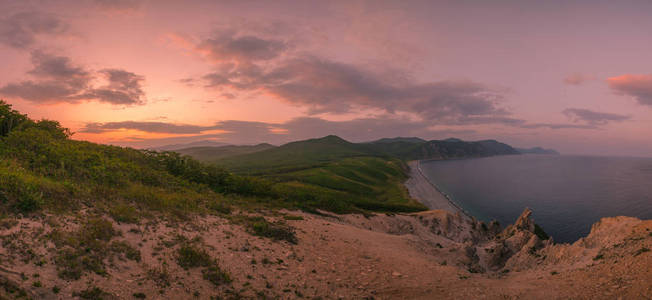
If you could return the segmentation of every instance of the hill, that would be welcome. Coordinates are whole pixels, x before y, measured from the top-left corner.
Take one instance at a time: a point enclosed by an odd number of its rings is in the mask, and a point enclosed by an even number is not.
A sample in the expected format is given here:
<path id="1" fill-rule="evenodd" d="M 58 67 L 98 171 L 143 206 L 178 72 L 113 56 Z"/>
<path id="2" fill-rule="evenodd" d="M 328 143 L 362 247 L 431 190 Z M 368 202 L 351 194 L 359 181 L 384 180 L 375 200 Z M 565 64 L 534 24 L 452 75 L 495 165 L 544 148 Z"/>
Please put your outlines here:
<path id="1" fill-rule="evenodd" d="M 332 211 L 344 211 L 346 206 L 342 201 L 361 209 L 395 211 L 414 211 L 426 208 L 410 197 L 403 183 L 407 178 L 407 167 L 404 161 L 418 159 L 445 159 L 475 157 L 518 153 L 510 146 L 492 140 L 472 142 L 466 142 L 455 139 L 427 141 L 416 138 L 389 138 L 367 143 L 351 143 L 339 137 L 331 135 L 326 137 L 294 142 L 277 147 L 255 152 L 230 156 L 224 155 L 218 160 L 208 160 L 209 154 L 187 153 L 198 159 L 218 165 L 240 175 L 254 176 L 274 182 L 277 189 L 303 194 L 306 199 L 313 199 L 314 195 L 318 195 L 320 206 Z"/>
<path id="2" fill-rule="evenodd" d="M 214 162 L 224 158 L 244 154 L 249 154 L 277 147 L 270 144 L 264 143 L 256 145 L 232 145 L 213 147 L 195 147 L 172 150 L 183 155 L 187 155 L 204 162 Z"/>
<path id="3" fill-rule="evenodd" d="M 456 139 L 448 139 L 444 140 L 436 140 L 421 142 L 401 141 L 377 143 L 378 142 L 371 143 L 373 149 L 378 152 L 405 160 L 434 159 L 450 159 L 476 157 L 499 155 L 507 155 L 520 154 L 516 150 L 509 145 L 492 140 L 477 141 L 469 142 Z"/>
<path id="4" fill-rule="evenodd" d="M 237 155 L 256 170 L 271 171 L 275 168 L 286 168 L 282 177 L 236 175 L 218 166 L 205 164 L 174 152 L 160 152 L 96 144 L 70 139 L 70 132 L 55 121 L 44 120 L 34 121 L 12 109 L 10 105 L 0 103 L 0 212 L 29 213 L 61 210 L 68 211 L 90 207 L 99 208 L 104 212 L 113 214 L 120 219 L 139 219 L 152 213 L 158 213 L 170 216 L 186 216 L 190 214 L 210 212 L 232 206 L 243 207 L 291 208 L 309 210 L 322 209 L 341 213 L 365 210 L 390 211 L 413 211 L 426 209 L 409 197 L 401 184 L 406 176 L 399 161 L 364 159 L 359 161 L 339 162 L 311 173 L 291 173 L 316 164 L 323 166 L 346 157 L 367 156 L 368 152 L 364 147 L 347 142 L 334 136 L 284 145 L 281 152 L 269 145 L 225 148 L 232 152 L 261 150 L 267 154 L 250 161 L 247 154 Z M 342 171 L 343 167 L 357 170 Z"/>
<path id="5" fill-rule="evenodd" d="M 390 143 L 400 142 L 413 143 L 417 143 L 417 144 L 426 142 L 426 140 L 416 137 L 398 137 L 394 138 L 383 138 L 375 141 L 369 142 L 373 144 Z"/>
<path id="6" fill-rule="evenodd" d="M 198 147 L 219 147 L 228 145 L 228 144 L 220 142 L 209 140 L 200 140 L 202 141 L 197 141 L 189 143 L 181 144 L 173 144 L 156 147 L 152 148 L 152 150 L 161 151 L 175 151 L 181 149 L 191 148 Z"/>
<path id="7" fill-rule="evenodd" d="M 345 158 L 365 156 L 378 156 L 383 155 L 367 145 L 352 143 L 333 135 L 324 137 L 288 143 L 278 147 L 258 152 L 227 157 L 215 162 L 217 164 L 237 173 L 242 173 L 255 175 L 257 174 L 280 173 L 314 167 Z"/>

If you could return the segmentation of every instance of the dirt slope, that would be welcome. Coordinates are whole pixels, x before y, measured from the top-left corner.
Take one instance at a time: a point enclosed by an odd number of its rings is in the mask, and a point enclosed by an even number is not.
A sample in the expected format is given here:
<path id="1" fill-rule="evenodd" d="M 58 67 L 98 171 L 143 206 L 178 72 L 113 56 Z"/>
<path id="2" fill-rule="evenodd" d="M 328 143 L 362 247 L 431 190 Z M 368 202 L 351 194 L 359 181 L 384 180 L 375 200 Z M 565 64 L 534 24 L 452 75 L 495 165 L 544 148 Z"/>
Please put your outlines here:
<path id="1" fill-rule="evenodd" d="M 440 209 L 409 215 L 381 215 L 366 217 L 359 215 L 321 216 L 297 212 L 284 212 L 267 216 L 269 220 L 280 219 L 283 213 L 299 216 L 304 220 L 285 220 L 295 229 L 298 239 L 297 245 L 250 235 L 243 227 L 218 216 L 199 217 L 191 221 L 167 223 L 118 224 L 111 221 L 116 233 L 104 241 L 107 245 L 121 241 L 140 251 L 140 259 L 127 258 L 129 251 L 104 253 L 105 273 L 84 272 L 79 280 L 61 278 L 61 253 L 65 248 L 65 232 L 80 232 L 85 217 L 77 218 L 46 217 L 35 219 L 3 220 L 1 233 L 0 262 L 4 297 L 14 297 L 22 291 L 29 296 L 39 299 L 69 299 L 75 296 L 127 299 L 144 296 L 148 299 L 264 298 L 381 299 L 587 299 L 648 299 L 652 294 L 652 222 L 625 217 L 607 218 L 594 225 L 590 235 L 571 245 L 557 245 L 539 238 L 533 231 L 533 223 L 527 211 L 511 226 L 503 230 Z M 179 249 L 185 245 L 202 249 L 229 275 L 231 282 L 217 280 L 215 285 L 207 275 L 209 266 L 183 268 L 178 264 Z"/>

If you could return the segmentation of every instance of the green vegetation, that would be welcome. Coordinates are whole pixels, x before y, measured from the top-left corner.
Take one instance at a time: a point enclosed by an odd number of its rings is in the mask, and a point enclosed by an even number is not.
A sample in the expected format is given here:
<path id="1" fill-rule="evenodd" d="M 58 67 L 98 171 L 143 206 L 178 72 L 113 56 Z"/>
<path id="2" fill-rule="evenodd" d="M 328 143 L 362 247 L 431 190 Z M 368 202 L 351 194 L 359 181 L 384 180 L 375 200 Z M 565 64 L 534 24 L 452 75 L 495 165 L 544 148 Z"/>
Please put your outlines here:
<path id="1" fill-rule="evenodd" d="M 253 217 L 246 220 L 247 227 L 250 233 L 254 235 L 270 238 L 276 240 L 284 240 L 292 244 L 297 244 L 298 240 L 293 229 L 285 224 L 280 222 L 272 223 L 266 220 L 262 217 Z"/>
<path id="2" fill-rule="evenodd" d="M 90 287 L 85 290 L 73 293 L 73 296 L 78 297 L 82 299 L 86 299 L 99 300 L 111 297 L 111 295 L 98 287 Z"/>
<path id="3" fill-rule="evenodd" d="M 183 155 L 187 155 L 204 162 L 214 162 L 227 157 L 258 152 L 276 147 L 265 143 L 255 145 L 232 145 L 216 147 L 195 147 L 176 150 L 173 151 Z"/>
<path id="4" fill-rule="evenodd" d="M 292 220 L 296 221 L 299 220 L 303 220 L 305 219 L 301 216 L 293 215 L 285 215 L 282 217 L 286 220 Z"/>
<path id="5" fill-rule="evenodd" d="M 203 267 L 202 274 L 204 279 L 216 285 L 226 284 L 231 282 L 231 278 L 229 274 L 221 269 L 215 259 L 211 258 L 209 254 L 205 250 L 194 244 L 186 243 L 177 250 L 177 264 L 185 269 Z"/>
<path id="6" fill-rule="evenodd" d="M 327 137 L 289 143 L 279 147 L 253 153 L 227 157 L 215 163 L 224 167 L 237 173 L 254 175 L 283 173 L 321 166 L 327 163 L 350 157 L 357 157 L 375 155 L 381 155 L 365 145 L 351 143 L 335 136 L 327 136 Z"/>
<path id="7" fill-rule="evenodd" d="M 198 247 L 194 245 L 188 244 L 184 244 L 178 249 L 177 254 L 177 264 L 185 269 L 192 268 L 201 267 L 205 267 L 210 266 L 213 262 L 210 256 L 205 250 Z"/>
<path id="8" fill-rule="evenodd" d="M 93 272 L 100 275 L 105 275 L 106 271 L 104 262 L 106 258 L 112 257 L 116 255 L 122 255 L 127 259 L 136 261 L 140 261 L 141 257 L 140 251 L 123 241 L 111 241 L 114 237 L 119 236 L 120 233 L 114 229 L 111 223 L 107 220 L 99 218 L 93 218 L 85 221 L 77 231 L 67 232 L 55 231 L 50 234 L 50 238 L 59 250 L 55 258 L 55 264 L 57 267 L 59 278 L 77 280 L 86 272 Z"/>
<path id="9" fill-rule="evenodd" d="M 424 210 L 424 206 L 410 198 L 402 183 L 407 179 L 405 163 L 399 159 L 383 154 L 367 144 L 354 144 L 335 136 L 328 136 L 323 138 L 290 143 L 285 145 L 256 152 L 225 157 L 215 163 L 240 175 L 249 175 L 269 182 L 276 194 L 284 196 L 284 203 L 279 206 L 299 208 L 309 211 L 320 209 L 340 213 L 364 210 L 399 212 L 408 212 Z M 194 158 L 202 159 L 202 155 Z"/>

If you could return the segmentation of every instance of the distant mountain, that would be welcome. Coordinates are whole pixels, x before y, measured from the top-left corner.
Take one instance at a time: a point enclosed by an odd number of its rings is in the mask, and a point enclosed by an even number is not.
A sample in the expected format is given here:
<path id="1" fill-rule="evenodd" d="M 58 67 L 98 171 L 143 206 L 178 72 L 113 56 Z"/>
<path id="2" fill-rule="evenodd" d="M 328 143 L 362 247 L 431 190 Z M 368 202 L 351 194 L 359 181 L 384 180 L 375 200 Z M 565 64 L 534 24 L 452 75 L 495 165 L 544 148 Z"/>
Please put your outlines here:
<path id="1" fill-rule="evenodd" d="M 449 138 L 442 141 L 451 142 L 464 142 L 463 140 L 456 138 Z"/>
<path id="2" fill-rule="evenodd" d="M 426 140 L 416 137 L 397 137 L 393 138 L 383 138 L 369 143 L 393 143 L 398 142 L 417 143 L 421 143 L 426 142 Z"/>
<path id="3" fill-rule="evenodd" d="M 180 149 L 190 148 L 197 147 L 217 147 L 230 145 L 226 143 L 209 140 L 200 140 L 202 141 L 198 141 L 184 144 L 174 144 L 161 146 L 152 148 L 152 150 L 163 151 L 172 151 Z"/>
<path id="4" fill-rule="evenodd" d="M 454 138 L 450 138 L 445 140 L 439 140 L 425 141 L 421 143 L 412 143 L 401 141 L 386 143 L 372 143 L 374 150 L 381 153 L 406 160 L 427 159 L 445 159 L 458 158 L 477 157 L 497 155 L 503 155 L 520 154 L 515 149 L 508 145 L 494 140 L 489 140 L 469 142 Z"/>
<path id="5" fill-rule="evenodd" d="M 215 147 L 196 147 L 174 150 L 174 152 L 190 156 L 198 160 L 206 162 L 214 162 L 221 159 L 237 155 L 253 153 L 277 147 L 266 143 L 262 143 L 257 145 L 230 145 Z"/>
<path id="6" fill-rule="evenodd" d="M 253 174 L 252 172 L 261 173 L 276 172 L 285 172 L 289 170 L 306 168 L 350 157 L 367 156 L 379 156 L 383 154 L 377 152 L 366 144 L 358 144 L 349 142 L 339 137 L 332 135 L 321 138 L 293 142 L 277 147 L 253 153 L 239 155 L 227 157 L 219 160 L 216 163 L 236 172 Z"/>
<path id="7" fill-rule="evenodd" d="M 561 154 L 557 151 L 553 149 L 546 149 L 539 147 L 535 147 L 531 148 L 514 148 L 518 151 L 523 154 L 542 154 L 555 155 L 559 155 Z"/>
<path id="8" fill-rule="evenodd" d="M 491 140 L 469 142 L 456 139 L 426 141 L 418 138 L 389 138 L 367 143 L 352 143 L 333 135 L 320 138 L 294 142 L 277 147 L 266 149 L 260 151 L 235 155 L 225 155 L 218 159 L 210 161 L 238 173 L 277 173 L 292 170 L 312 167 L 350 157 L 375 157 L 396 158 L 404 160 L 431 159 L 447 159 L 503 155 L 520 154 L 517 150 L 506 144 Z M 221 151 L 214 149 L 197 149 L 193 156 L 201 160 L 209 161 L 207 157 L 211 156 L 210 151 Z M 192 156 L 193 154 L 185 152 Z"/>

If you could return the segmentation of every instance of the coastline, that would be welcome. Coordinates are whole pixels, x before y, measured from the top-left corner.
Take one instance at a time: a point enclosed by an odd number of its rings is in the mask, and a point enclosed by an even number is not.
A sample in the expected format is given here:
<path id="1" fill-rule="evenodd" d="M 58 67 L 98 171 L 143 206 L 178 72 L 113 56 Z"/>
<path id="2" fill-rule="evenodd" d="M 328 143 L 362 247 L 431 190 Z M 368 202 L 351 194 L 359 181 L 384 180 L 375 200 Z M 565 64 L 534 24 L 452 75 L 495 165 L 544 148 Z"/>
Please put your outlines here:
<path id="1" fill-rule="evenodd" d="M 404 184 L 408 190 L 411 197 L 417 200 L 430 209 L 439 209 L 446 210 L 454 214 L 459 213 L 471 218 L 473 217 L 451 200 L 450 197 L 438 189 L 436 185 L 427 178 L 421 169 L 419 160 L 408 162 L 409 172 L 409 179 Z"/>

